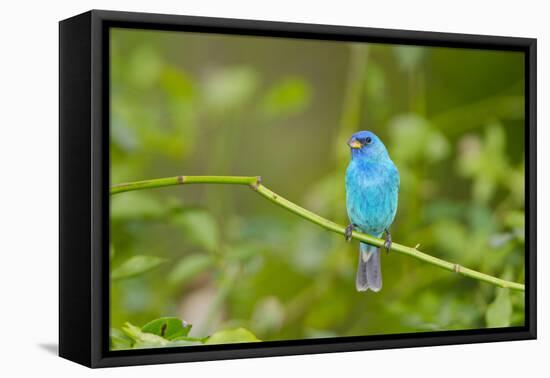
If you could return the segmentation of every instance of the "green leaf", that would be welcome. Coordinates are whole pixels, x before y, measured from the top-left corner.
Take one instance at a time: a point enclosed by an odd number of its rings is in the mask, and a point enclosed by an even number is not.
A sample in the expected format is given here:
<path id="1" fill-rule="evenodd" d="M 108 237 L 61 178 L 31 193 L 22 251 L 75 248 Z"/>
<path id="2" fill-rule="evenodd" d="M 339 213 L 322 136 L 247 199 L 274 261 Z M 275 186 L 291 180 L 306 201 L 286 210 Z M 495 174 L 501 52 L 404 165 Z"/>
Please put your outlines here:
<path id="1" fill-rule="evenodd" d="M 134 192 L 130 193 L 127 193 L 123 196 L 116 196 L 111 198 L 111 217 L 115 220 L 125 220 L 130 219 L 134 220 L 139 219 L 154 219 L 159 218 L 165 215 L 166 207 L 165 205 L 151 196 L 140 192 Z"/>
<path id="2" fill-rule="evenodd" d="M 185 336 L 179 336 L 181 337 L 176 337 L 171 340 L 171 341 L 175 342 L 180 341 L 185 341 L 192 342 L 200 344 L 202 344 L 209 338 L 207 337 L 200 338 Z"/>
<path id="3" fill-rule="evenodd" d="M 213 71 L 209 74 L 203 87 L 204 102 L 212 109 L 218 111 L 226 111 L 240 106 L 246 103 L 252 97 L 258 86 L 258 78 L 256 73 L 253 69 L 243 66 L 236 66 L 234 67 L 229 67 Z"/>
<path id="4" fill-rule="evenodd" d="M 173 285 L 181 285 L 189 281 L 202 272 L 214 265 L 214 260 L 210 255 L 202 254 L 193 254 L 181 259 L 170 272 L 167 278 L 168 282 Z"/>
<path id="5" fill-rule="evenodd" d="M 148 89 L 157 81 L 161 71 L 163 62 L 157 50 L 150 46 L 142 45 L 134 49 L 129 61 L 128 73 L 130 82 L 140 89 Z"/>
<path id="6" fill-rule="evenodd" d="M 244 243 L 234 243 L 228 247 L 226 253 L 225 251 L 225 256 L 227 260 L 248 262 L 252 258 L 261 254 L 262 250 L 262 246 L 260 244 L 251 242 Z"/>
<path id="7" fill-rule="evenodd" d="M 168 346 L 172 347 L 181 346 L 187 346 L 200 345 L 204 344 L 199 340 L 201 339 L 184 338 L 180 338 L 170 341 L 170 342 Z"/>
<path id="8" fill-rule="evenodd" d="M 505 216 L 504 223 L 510 227 L 524 229 L 525 227 L 525 213 L 522 211 L 514 210 L 510 210 Z"/>
<path id="9" fill-rule="evenodd" d="M 263 112 L 268 118 L 283 117 L 289 116 L 302 111 L 308 106 L 311 100 L 311 90 L 307 82 L 300 78 L 286 78 L 269 89 L 262 101 L 261 108 Z"/>
<path id="10" fill-rule="evenodd" d="M 450 147 L 448 141 L 440 131 L 433 127 L 431 123 L 426 119 L 415 114 L 403 114 L 392 119 L 390 126 L 392 149 L 392 158 L 395 157 L 397 161 L 410 164 L 414 161 L 419 161 L 426 160 L 429 162 L 434 162 L 439 161 L 447 156 L 450 152 Z"/>
<path id="11" fill-rule="evenodd" d="M 113 245 L 114 244 L 110 244 L 109 253 L 109 261 L 112 261 L 114 259 L 115 253 L 115 249 Z"/>
<path id="12" fill-rule="evenodd" d="M 234 343 L 257 342 L 261 342 L 253 333 L 246 329 L 242 328 L 236 328 L 238 329 L 225 330 L 217 332 L 212 335 L 206 340 L 205 344 L 219 344 Z"/>
<path id="13" fill-rule="evenodd" d="M 134 256 L 125 261 L 118 267 L 113 269 L 111 273 L 111 279 L 115 280 L 127 278 L 142 274 L 153 269 L 157 267 L 166 261 L 166 259 L 161 258 L 153 256 Z"/>
<path id="14" fill-rule="evenodd" d="M 134 343 L 133 339 L 128 336 L 120 330 L 115 328 L 111 328 L 110 333 L 110 350 L 118 350 L 131 349 Z"/>
<path id="15" fill-rule="evenodd" d="M 400 66 L 403 70 L 411 72 L 415 70 L 421 63 L 428 50 L 424 47 L 420 46 L 404 46 L 394 46 L 393 49 L 398 61 Z"/>
<path id="16" fill-rule="evenodd" d="M 135 341 L 134 348 L 162 347 L 169 345 L 169 341 L 157 335 L 149 333 L 142 332 L 140 328 L 135 326 L 128 322 L 127 322 L 122 326 L 122 331 L 129 337 Z"/>
<path id="17" fill-rule="evenodd" d="M 183 337 L 187 336 L 191 328 L 191 325 L 184 321 L 178 318 L 174 317 L 162 317 L 154 320 L 148 323 L 141 328 L 141 331 L 157 335 L 169 340 L 172 340 L 179 337 Z"/>
<path id="18" fill-rule="evenodd" d="M 193 98 L 194 92 L 193 82 L 186 72 L 184 72 L 180 67 L 165 66 L 160 77 L 160 82 L 163 88 L 170 96 L 178 98 L 179 101 L 189 101 Z"/>
<path id="19" fill-rule="evenodd" d="M 266 297 L 258 302 L 255 307 L 251 320 L 252 320 L 253 328 L 257 331 L 265 333 L 278 331 L 282 327 L 285 317 L 285 309 L 283 304 L 275 297 Z"/>
<path id="20" fill-rule="evenodd" d="M 215 251 L 218 245 L 219 235 L 217 223 L 211 214 L 203 210 L 191 210 L 175 215 L 173 218 L 173 222 L 183 228 L 185 232 L 185 236 L 188 240 L 197 245 L 204 248 L 209 251 Z"/>
<path id="21" fill-rule="evenodd" d="M 512 312 L 512 306 L 509 293 L 509 289 L 497 289 L 498 291 L 497 295 L 495 299 L 488 307 L 486 313 L 486 322 L 488 327 L 507 327 L 510 325 Z"/>

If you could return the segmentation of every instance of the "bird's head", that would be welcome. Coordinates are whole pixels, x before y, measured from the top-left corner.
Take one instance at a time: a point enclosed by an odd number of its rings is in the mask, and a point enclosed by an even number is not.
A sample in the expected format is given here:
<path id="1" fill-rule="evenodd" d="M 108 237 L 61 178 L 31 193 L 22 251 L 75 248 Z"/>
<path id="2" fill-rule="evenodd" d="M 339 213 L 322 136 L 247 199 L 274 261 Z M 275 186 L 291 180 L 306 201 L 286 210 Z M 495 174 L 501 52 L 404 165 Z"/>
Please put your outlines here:
<path id="1" fill-rule="evenodd" d="M 369 131 L 359 131 L 352 135 L 347 143 L 351 151 L 352 158 L 360 158 L 374 161 L 387 158 L 388 154 L 386 148 L 379 138 L 373 133 Z"/>

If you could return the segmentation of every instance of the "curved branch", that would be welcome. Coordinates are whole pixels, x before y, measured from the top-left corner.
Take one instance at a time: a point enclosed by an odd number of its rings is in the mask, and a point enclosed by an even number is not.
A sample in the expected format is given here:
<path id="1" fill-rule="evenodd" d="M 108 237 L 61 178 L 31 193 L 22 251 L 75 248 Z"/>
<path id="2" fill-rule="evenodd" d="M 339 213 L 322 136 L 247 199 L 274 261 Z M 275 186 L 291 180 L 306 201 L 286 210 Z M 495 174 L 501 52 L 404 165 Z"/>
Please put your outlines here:
<path id="1" fill-rule="evenodd" d="M 167 186 L 187 184 L 222 184 L 247 185 L 263 197 L 301 217 L 330 231 L 344 235 L 345 227 L 324 218 L 308 210 L 303 208 L 284 198 L 262 185 L 260 177 L 246 176 L 175 176 L 171 177 L 131 182 L 112 186 L 110 190 L 111 195 L 129 191 L 157 188 Z M 525 291 L 525 285 L 497 278 L 435 257 L 419 251 L 417 246 L 412 248 L 393 242 L 391 246 L 391 251 L 407 255 L 449 271 L 468 277 L 504 288 Z M 383 247 L 384 240 L 362 233 L 353 231 L 352 238 L 378 247 Z"/>

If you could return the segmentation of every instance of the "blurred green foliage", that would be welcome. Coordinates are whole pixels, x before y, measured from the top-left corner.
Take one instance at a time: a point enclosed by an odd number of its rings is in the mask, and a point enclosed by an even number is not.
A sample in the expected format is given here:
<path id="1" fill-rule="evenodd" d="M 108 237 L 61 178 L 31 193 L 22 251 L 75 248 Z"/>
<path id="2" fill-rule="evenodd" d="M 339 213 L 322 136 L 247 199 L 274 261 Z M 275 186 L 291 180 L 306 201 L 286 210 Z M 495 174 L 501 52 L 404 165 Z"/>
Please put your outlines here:
<path id="1" fill-rule="evenodd" d="M 401 174 L 399 209 L 392 230 L 393 240 L 406 245 L 421 244 L 423 251 L 492 275 L 520 282 L 524 282 L 524 62 L 521 53 L 478 50 L 349 43 L 114 29 L 111 33 L 111 183 L 180 175 L 261 175 L 266 185 L 293 201 L 339 223 L 346 223 L 344 173 L 350 155 L 344 141 L 356 130 L 371 129 L 384 141 Z M 114 349 L 263 340 L 273 340 L 485 328 L 524 324 L 524 295 L 459 276 L 401 255 L 383 255 L 384 289 L 379 293 L 357 293 L 354 286 L 358 245 L 304 221 L 237 186 L 199 185 L 125 193 L 111 198 L 111 342 Z M 181 336 L 175 341 L 149 321 L 168 316 L 183 319 L 194 328 L 186 328 L 173 319 L 165 330 Z"/>
<path id="2" fill-rule="evenodd" d="M 174 317 L 164 317 L 152 321 L 140 328 L 127 321 L 120 329 L 112 328 L 111 331 L 110 346 L 111 350 L 138 349 L 146 348 L 167 347 L 219 344 L 249 342 L 257 342 L 261 341 L 251 332 L 243 328 L 229 329 L 216 332 L 210 336 L 202 338 L 190 337 L 189 334 L 192 326 L 184 321 Z"/>

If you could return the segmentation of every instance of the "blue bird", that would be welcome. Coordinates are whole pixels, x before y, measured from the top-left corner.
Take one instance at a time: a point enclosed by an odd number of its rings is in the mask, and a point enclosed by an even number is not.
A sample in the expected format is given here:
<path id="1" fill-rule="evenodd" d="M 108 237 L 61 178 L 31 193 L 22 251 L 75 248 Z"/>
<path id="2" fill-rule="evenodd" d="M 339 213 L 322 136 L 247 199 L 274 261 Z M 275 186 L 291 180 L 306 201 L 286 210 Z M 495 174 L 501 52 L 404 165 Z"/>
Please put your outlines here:
<path id="1" fill-rule="evenodd" d="M 390 158 L 385 146 L 375 134 L 369 131 L 360 131 L 352 135 L 348 142 L 351 152 L 351 159 L 346 172 L 346 204 L 350 225 L 346 227 L 346 240 L 351 240 L 351 234 L 354 229 L 375 237 L 380 237 L 385 234 L 385 247 L 388 252 L 391 247 L 391 236 L 388 229 L 394 220 L 398 204 L 398 195 L 400 179 L 398 170 Z M 356 291 L 365 291 L 369 289 L 377 293 L 382 287 L 381 265 L 379 248 L 360 242 L 358 270 L 356 277 Z"/>

